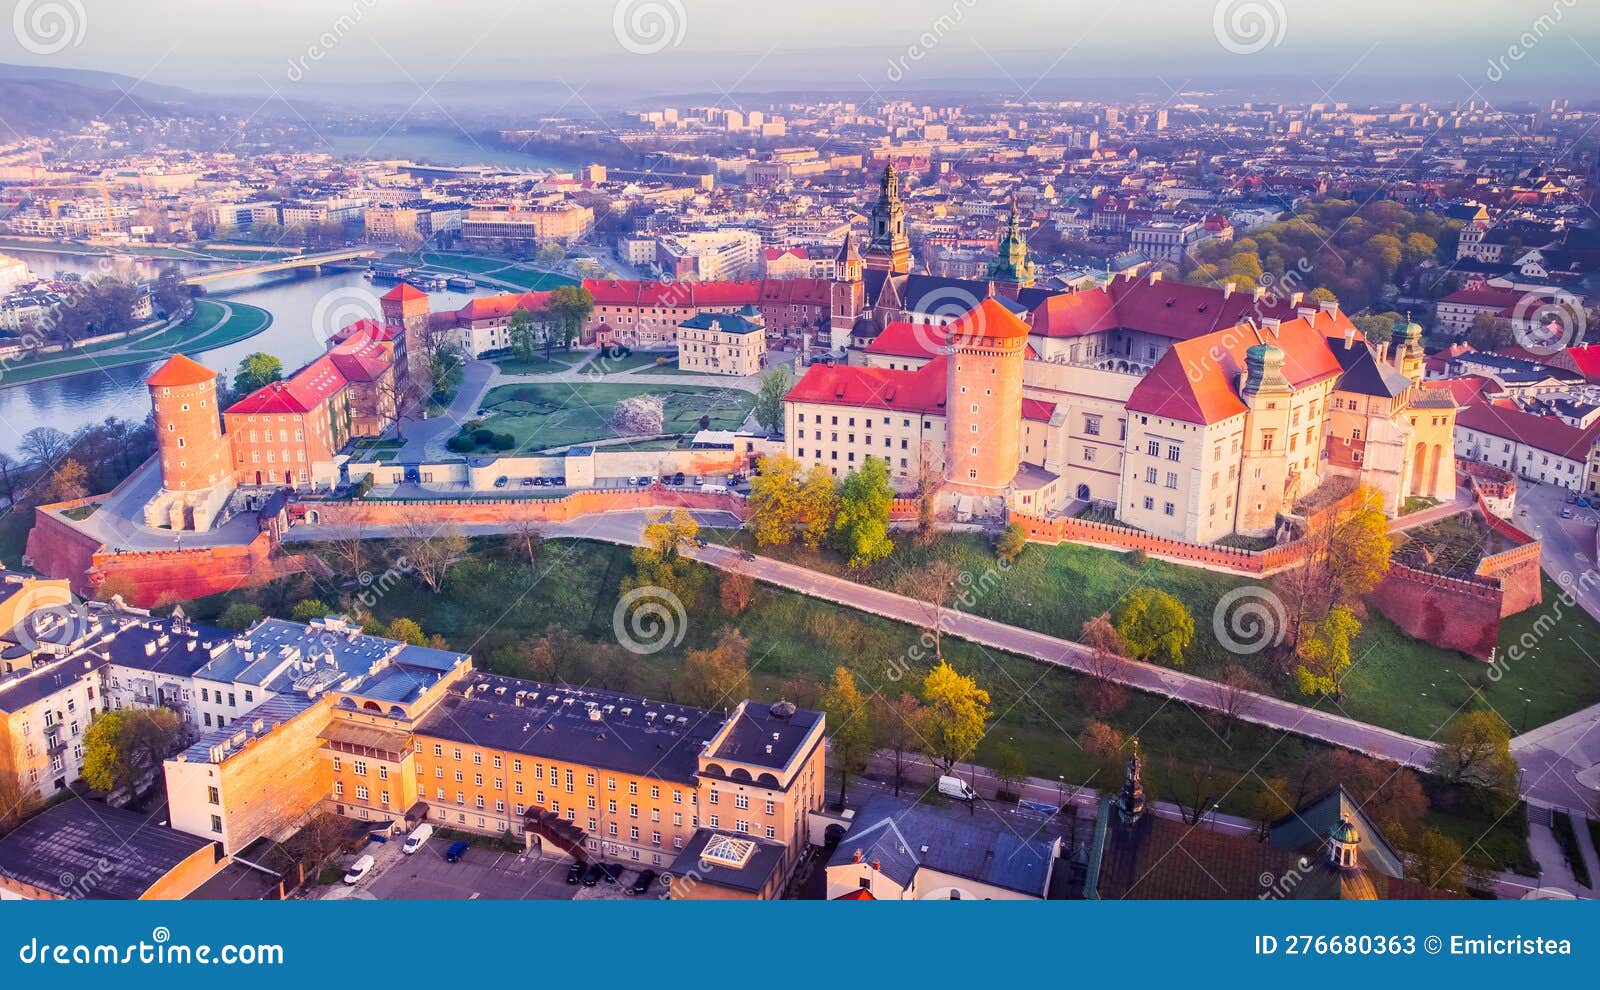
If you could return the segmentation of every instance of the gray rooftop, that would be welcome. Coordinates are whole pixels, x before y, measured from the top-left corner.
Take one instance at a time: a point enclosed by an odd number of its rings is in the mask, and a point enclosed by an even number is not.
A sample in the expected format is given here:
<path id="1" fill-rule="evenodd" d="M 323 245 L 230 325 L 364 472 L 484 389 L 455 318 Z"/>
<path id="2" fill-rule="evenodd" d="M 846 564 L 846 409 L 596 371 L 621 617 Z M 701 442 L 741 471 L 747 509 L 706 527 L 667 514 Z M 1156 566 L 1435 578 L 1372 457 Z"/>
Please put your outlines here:
<path id="1" fill-rule="evenodd" d="M 74 797 L 40 812 L 0 840 L 0 874 L 64 897 L 106 900 L 137 899 L 181 862 L 214 842 L 169 828 L 142 814 Z"/>

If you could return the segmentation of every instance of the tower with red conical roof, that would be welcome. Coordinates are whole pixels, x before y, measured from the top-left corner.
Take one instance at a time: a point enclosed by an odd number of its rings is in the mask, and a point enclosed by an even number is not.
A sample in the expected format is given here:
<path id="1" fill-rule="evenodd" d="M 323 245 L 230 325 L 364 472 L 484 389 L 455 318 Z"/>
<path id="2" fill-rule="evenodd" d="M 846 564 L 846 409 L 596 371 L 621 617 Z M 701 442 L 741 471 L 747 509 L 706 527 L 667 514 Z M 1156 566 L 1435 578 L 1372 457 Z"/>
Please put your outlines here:
<path id="1" fill-rule="evenodd" d="M 144 508 L 147 526 L 199 531 L 208 530 L 223 513 L 235 486 L 230 444 L 222 432 L 215 371 L 183 355 L 174 355 L 146 380 L 153 408 L 162 489 Z"/>
<path id="2" fill-rule="evenodd" d="M 1023 364 L 1030 330 L 1027 324 L 997 299 L 989 296 L 950 325 L 946 408 L 948 427 L 945 489 L 953 494 L 965 494 L 992 501 L 985 509 L 998 508 L 1021 465 Z"/>
<path id="3" fill-rule="evenodd" d="M 401 330 L 397 338 L 396 362 L 405 372 L 408 387 L 405 391 L 413 402 L 425 398 L 431 388 L 431 376 L 429 366 L 431 351 L 429 336 L 430 303 L 428 295 L 403 281 L 379 299 L 385 325 Z"/>

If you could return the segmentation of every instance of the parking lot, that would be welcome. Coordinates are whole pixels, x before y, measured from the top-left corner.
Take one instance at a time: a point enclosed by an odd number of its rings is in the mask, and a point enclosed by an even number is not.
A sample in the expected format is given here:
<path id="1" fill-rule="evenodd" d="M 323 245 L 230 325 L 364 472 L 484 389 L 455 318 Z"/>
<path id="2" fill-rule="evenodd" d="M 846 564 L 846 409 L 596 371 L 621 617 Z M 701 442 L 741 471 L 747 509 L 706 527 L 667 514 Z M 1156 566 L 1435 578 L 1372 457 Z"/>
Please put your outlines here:
<path id="1" fill-rule="evenodd" d="M 564 882 L 570 859 L 530 852 L 521 855 L 481 846 L 470 847 L 460 862 L 448 863 L 444 856 L 451 843 L 436 836 L 418 852 L 389 863 L 358 884 L 357 889 L 376 899 L 468 900 L 571 899 L 575 889 Z"/>

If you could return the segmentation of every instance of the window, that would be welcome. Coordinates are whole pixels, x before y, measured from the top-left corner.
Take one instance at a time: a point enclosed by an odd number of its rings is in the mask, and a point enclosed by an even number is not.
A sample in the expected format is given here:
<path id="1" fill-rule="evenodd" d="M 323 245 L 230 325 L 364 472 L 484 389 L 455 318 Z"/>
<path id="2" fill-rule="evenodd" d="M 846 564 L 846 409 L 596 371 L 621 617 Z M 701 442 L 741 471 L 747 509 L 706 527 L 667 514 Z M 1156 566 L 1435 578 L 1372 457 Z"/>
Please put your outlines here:
<path id="1" fill-rule="evenodd" d="M 211 815 L 211 829 L 214 833 L 221 834 L 223 830 L 222 821 L 221 817 L 218 815 Z"/>
<path id="2" fill-rule="evenodd" d="M 208 802 L 213 805 L 220 805 L 220 794 L 219 789 L 215 786 L 208 786 Z"/>

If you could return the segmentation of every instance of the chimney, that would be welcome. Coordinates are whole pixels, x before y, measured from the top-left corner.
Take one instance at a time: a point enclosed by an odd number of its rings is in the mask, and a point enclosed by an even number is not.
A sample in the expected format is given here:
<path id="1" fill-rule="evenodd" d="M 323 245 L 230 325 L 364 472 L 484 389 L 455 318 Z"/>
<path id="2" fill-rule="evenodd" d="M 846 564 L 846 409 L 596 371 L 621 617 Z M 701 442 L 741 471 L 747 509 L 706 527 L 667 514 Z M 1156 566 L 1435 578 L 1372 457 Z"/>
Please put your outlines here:
<path id="1" fill-rule="evenodd" d="M 1162 280 L 1162 272 L 1159 270 L 1152 270 L 1149 274 L 1148 281 L 1152 287 Z"/>
<path id="2" fill-rule="evenodd" d="M 1289 301 L 1290 306 L 1298 307 L 1303 299 L 1304 295 L 1302 292 L 1295 292 L 1290 296 Z"/>
<path id="3" fill-rule="evenodd" d="M 1345 347 L 1347 350 L 1353 347 L 1355 332 L 1353 325 L 1346 329 L 1344 336 Z"/>
<path id="4" fill-rule="evenodd" d="M 1324 301 L 1319 304 L 1322 312 L 1328 313 L 1336 317 L 1339 313 L 1339 306 L 1337 301 Z"/>
<path id="5" fill-rule="evenodd" d="M 1231 298 L 1237 288 L 1236 283 L 1230 281 L 1223 286 L 1223 296 L 1225 300 Z"/>
<path id="6" fill-rule="evenodd" d="M 862 862 L 864 854 L 862 849 L 856 848 L 853 853 L 853 862 L 858 863 Z"/>
<path id="7" fill-rule="evenodd" d="M 1261 320 L 1261 328 L 1271 330 L 1275 336 L 1280 325 L 1279 319 L 1264 316 Z"/>
<path id="8" fill-rule="evenodd" d="M 1252 292 L 1252 297 L 1253 301 L 1258 303 L 1267 295 L 1267 289 L 1263 286 L 1256 286 Z"/>
<path id="9" fill-rule="evenodd" d="M 1310 307 L 1298 307 L 1296 311 L 1298 317 L 1309 322 L 1314 322 L 1317 310 Z"/>
<path id="10" fill-rule="evenodd" d="M 881 864 L 878 859 L 874 859 L 871 864 L 872 869 L 875 871 L 881 871 Z"/>

